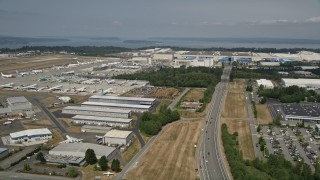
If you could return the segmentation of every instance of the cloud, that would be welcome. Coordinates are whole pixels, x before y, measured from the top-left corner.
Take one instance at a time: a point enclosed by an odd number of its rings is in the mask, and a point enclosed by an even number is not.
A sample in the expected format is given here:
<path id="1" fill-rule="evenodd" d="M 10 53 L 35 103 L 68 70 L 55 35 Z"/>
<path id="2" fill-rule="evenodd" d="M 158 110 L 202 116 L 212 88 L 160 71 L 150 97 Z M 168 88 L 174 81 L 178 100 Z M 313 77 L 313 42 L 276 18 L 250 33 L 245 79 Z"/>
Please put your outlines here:
<path id="1" fill-rule="evenodd" d="M 316 23 L 320 23 L 320 16 L 316 17 L 312 17 L 307 19 L 299 20 L 295 20 L 281 19 L 269 20 L 253 21 L 248 21 L 244 23 L 246 23 L 254 25 L 264 25 L 281 24 L 305 24 Z"/>
<path id="2" fill-rule="evenodd" d="M 116 20 L 111 23 L 115 26 L 122 26 L 124 24 L 121 22 Z"/>
<path id="3" fill-rule="evenodd" d="M 316 17 L 312 17 L 306 20 L 306 22 L 315 23 L 320 23 L 320 16 Z"/>

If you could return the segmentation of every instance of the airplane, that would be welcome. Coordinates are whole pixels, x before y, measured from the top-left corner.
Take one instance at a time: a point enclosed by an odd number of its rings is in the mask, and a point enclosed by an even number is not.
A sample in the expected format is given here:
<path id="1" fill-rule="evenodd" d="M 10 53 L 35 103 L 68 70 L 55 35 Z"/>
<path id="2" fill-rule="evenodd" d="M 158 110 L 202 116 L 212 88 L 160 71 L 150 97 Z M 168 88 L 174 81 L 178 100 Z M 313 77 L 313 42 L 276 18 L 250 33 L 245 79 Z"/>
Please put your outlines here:
<path id="1" fill-rule="evenodd" d="M 22 76 L 30 75 L 30 72 L 20 72 L 17 70 L 16 69 L 16 73 Z"/>
<path id="2" fill-rule="evenodd" d="M 119 82 L 119 86 L 125 85 L 124 84 L 128 81 L 124 81 L 120 83 Z"/>
<path id="3" fill-rule="evenodd" d="M 90 63 L 86 62 L 81 62 L 77 61 L 78 64 L 81 65 L 86 65 Z"/>
<path id="4" fill-rule="evenodd" d="M 14 121 L 16 119 L 14 118 L 9 118 L 6 120 L 10 121 Z"/>
<path id="5" fill-rule="evenodd" d="M 113 88 L 109 88 L 105 90 L 101 89 L 101 94 L 104 95 L 109 93 L 113 93 L 115 92 L 111 89 Z"/>
<path id="6" fill-rule="evenodd" d="M 131 81 L 130 86 L 138 85 L 137 81 L 136 80 L 132 82 Z"/>
<path id="7" fill-rule="evenodd" d="M 61 90 L 62 86 L 63 85 L 59 85 L 54 87 L 47 89 L 51 91 Z"/>
<path id="8" fill-rule="evenodd" d="M 79 58 L 75 57 L 73 58 L 71 59 L 73 60 L 77 60 Z"/>
<path id="9" fill-rule="evenodd" d="M 3 88 L 13 88 L 14 83 L 10 83 L 6 84 L 0 85 L 0 89 Z"/>
<path id="10" fill-rule="evenodd" d="M 1 71 L 1 76 L 4 78 L 15 78 L 17 77 L 13 74 L 8 74 L 10 75 L 3 74 Z"/>
<path id="11" fill-rule="evenodd" d="M 74 137 L 72 137 L 68 135 L 66 135 L 67 140 L 60 142 L 61 143 L 80 143 L 84 140 L 83 139 L 79 139 Z"/>
<path id="12" fill-rule="evenodd" d="M 83 86 L 85 87 L 78 88 L 78 89 L 74 87 L 74 92 L 78 92 L 76 93 L 81 92 L 86 92 L 87 88 L 87 86 Z"/>
<path id="13" fill-rule="evenodd" d="M 39 73 L 43 73 L 43 70 L 32 70 L 32 72 L 36 74 Z"/>
<path id="14" fill-rule="evenodd" d="M 103 137 L 104 136 L 100 136 L 96 135 L 96 139 L 97 141 L 102 139 Z"/>
<path id="15" fill-rule="evenodd" d="M 114 84 L 115 82 L 115 80 L 113 79 L 109 80 L 109 79 L 105 81 L 109 84 Z"/>
<path id="16" fill-rule="evenodd" d="M 20 89 L 28 90 L 33 89 L 37 89 L 37 84 L 31 84 L 33 85 L 29 85 L 20 87 Z"/>
<path id="17" fill-rule="evenodd" d="M 63 74 L 69 74 L 67 75 L 75 74 L 75 71 L 70 71 L 62 73 Z"/>
<path id="18" fill-rule="evenodd" d="M 78 64 L 70 64 L 66 67 L 70 68 L 71 67 L 75 67 L 80 65 Z"/>
<path id="19" fill-rule="evenodd" d="M 112 173 L 108 171 L 109 172 L 103 173 L 103 175 L 107 175 L 109 178 L 110 175 L 114 175 L 114 173 Z"/>

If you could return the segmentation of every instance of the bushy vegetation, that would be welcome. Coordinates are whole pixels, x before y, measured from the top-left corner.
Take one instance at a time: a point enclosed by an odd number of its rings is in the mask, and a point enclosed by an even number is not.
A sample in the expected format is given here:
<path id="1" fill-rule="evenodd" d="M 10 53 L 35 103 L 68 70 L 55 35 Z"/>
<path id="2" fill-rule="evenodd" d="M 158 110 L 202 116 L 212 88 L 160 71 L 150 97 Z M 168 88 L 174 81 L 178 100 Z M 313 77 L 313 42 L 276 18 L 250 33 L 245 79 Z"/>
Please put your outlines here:
<path id="1" fill-rule="evenodd" d="M 163 106 L 160 108 L 160 112 L 156 114 L 153 114 L 149 112 L 144 112 L 140 119 L 140 127 L 139 127 L 142 132 L 148 135 L 155 135 L 163 128 L 161 127 L 169 123 L 177 120 L 180 119 L 180 115 L 179 115 L 178 111 L 171 111 L 171 109 L 168 109 L 167 106 Z"/>
<path id="2" fill-rule="evenodd" d="M 111 166 L 111 170 L 116 172 L 120 172 L 121 170 L 120 165 L 120 161 L 117 159 L 113 159 Z"/>
<path id="3" fill-rule="evenodd" d="M 157 71 L 145 72 L 141 72 L 133 74 L 124 74 L 116 76 L 115 78 L 120 79 L 136 80 L 135 79 L 141 80 L 145 80 L 149 81 L 151 85 L 157 86 L 178 87 L 200 87 L 204 88 L 210 85 L 215 86 L 220 80 L 222 73 L 222 69 L 218 68 L 214 69 L 205 67 L 189 67 L 187 68 L 183 67 L 178 68 L 162 68 Z"/>
<path id="4" fill-rule="evenodd" d="M 279 80 L 283 77 L 281 75 L 276 72 L 278 71 L 264 70 L 255 69 L 257 70 L 244 69 L 239 69 L 233 68 L 231 73 L 232 77 L 236 79 L 236 78 L 247 79 L 254 78 L 259 79 L 263 78 L 264 79 Z"/>
<path id="5" fill-rule="evenodd" d="M 225 153 L 230 166 L 232 175 L 235 180 L 241 179 L 245 180 L 248 179 L 253 180 L 276 179 L 287 180 L 291 179 L 298 180 L 307 180 L 320 179 L 320 168 L 316 167 L 316 171 L 314 175 L 311 174 L 310 166 L 306 164 L 298 161 L 296 166 L 293 166 L 290 162 L 285 159 L 283 155 L 274 155 L 272 154 L 268 157 L 266 162 L 256 159 L 252 161 L 248 161 L 243 160 L 242 153 L 239 148 L 237 137 L 237 133 L 231 134 L 229 133 L 226 124 L 222 124 L 222 137 Z M 264 144 L 261 141 L 260 144 Z"/>
<path id="6" fill-rule="evenodd" d="M 27 157 L 34 155 L 36 153 L 41 150 L 41 146 L 39 146 L 39 147 L 33 150 L 32 152 L 28 153 L 17 161 L 16 162 L 12 162 L 10 165 L 10 166 L 14 166 L 24 160 L 28 158 Z"/>
<path id="7" fill-rule="evenodd" d="M 278 99 L 283 103 L 298 103 L 307 99 L 308 102 L 320 102 L 320 95 L 317 95 L 315 91 L 311 90 L 307 90 L 304 88 L 303 88 L 296 86 L 285 87 L 283 88 L 278 88 L 276 87 L 272 89 L 266 89 L 261 86 L 258 91 L 259 96 L 263 96 L 264 97 Z"/>
<path id="8" fill-rule="evenodd" d="M 80 172 L 76 169 L 78 168 L 73 167 L 69 167 L 66 173 L 66 176 L 71 177 L 77 177 L 79 173 Z"/>
<path id="9" fill-rule="evenodd" d="M 93 149 L 87 149 L 85 155 L 85 161 L 89 164 L 93 164 L 97 163 L 97 158 Z"/>

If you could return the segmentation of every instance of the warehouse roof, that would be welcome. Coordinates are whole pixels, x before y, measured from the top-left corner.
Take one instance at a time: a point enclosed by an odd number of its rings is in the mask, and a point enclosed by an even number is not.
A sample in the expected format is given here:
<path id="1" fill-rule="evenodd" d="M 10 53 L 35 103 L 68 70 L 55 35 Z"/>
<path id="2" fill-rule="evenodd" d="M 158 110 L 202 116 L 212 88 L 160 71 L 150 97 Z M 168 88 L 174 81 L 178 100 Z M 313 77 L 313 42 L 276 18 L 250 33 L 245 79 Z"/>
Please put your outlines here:
<path id="1" fill-rule="evenodd" d="M 133 132 L 131 131 L 123 131 L 114 129 L 109 131 L 104 135 L 104 137 L 115 138 L 126 138 Z"/>
<path id="2" fill-rule="evenodd" d="M 17 138 L 27 136 L 35 136 L 39 135 L 52 134 L 48 128 L 42 128 L 40 129 L 28 129 L 26 130 L 13 133 L 10 133 L 10 137 L 13 138 Z"/>
<path id="3" fill-rule="evenodd" d="M 12 111 L 8 108 L 0 108 L 0 114 L 10 113 Z"/>
<path id="4" fill-rule="evenodd" d="M 7 98 L 7 101 L 12 104 L 17 103 L 22 103 L 29 102 L 24 96 L 20 96 L 18 97 L 11 97 Z"/>
<path id="5" fill-rule="evenodd" d="M 0 148 L 0 154 L 8 150 L 8 148 Z"/>
<path id="6" fill-rule="evenodd" d="M 90 111 L 100 112 L 113 113 L 119 113 L 128 114 L 132 111 L 128 110 L 117 109 L 105 108 L 90 107 L 84 106 L 68 106 L 62 109 L 65 110 L 73 110 Z"/>
<path id="7" fill-rule="evenodd" d="M 306 105 L 298 104 L 283 104 L 279 105 L 276 105 L 280 107 L 285 116 L 289 116 L 287 115 L 294 116 L 299 116 L 316 117 L 320 117 L 320 105 L 316 104 L 304 104 Z"/>
<path id="8" fill-rule="evenodd" d="M 112 122 L 116 122 L 129 123 L 133 120 L 132 119 L 118 118 L 105 117 L 93 116 L 79 115 L 77 115 L 71 118 L 75 119 L 84 120 L 95 121 L 99 121 Z"/>
<path id="9" fill-rule="evenodd" d="M 62 143 L 58 145 L 50 151 L 50 155 L 52 153 L 56 155 L 59 153 L 61 155 L 63 155 L 63 152 L 69 153 L 72 152 L 73 156 L 81 157 L 85 157 L 85 153 L 87 150 L 88 149 L 93 149 L 97 157 L 99 158 L 104 155 L 107 156 L 117 149 L 113 147 L 99 145 L 90 143 Z"/>
<path id="10" fill-rule="evenodd" d="M 92 96 L 88 99 L 99 99 L 114 100 L 120 100 L 133 101 L 137 101 L 152 102 L 156 100 L 152 98 L 143 98 L 129 97 L 113 96 L 105 96 L 96 95 Z"/>
<path id="11" fill-rule="evenodd" d="M 144 109 L 148 109 L 151 107 L 148 105 L 142 105 L 130 104 L 126 104 L 110 103 L 98 102 L 94 102 L 86 101 L 88 102 L 83 102 L 82 105 L 85 105 L 100 106 L 113 107 L 117 107 L 122 108 L 120 107 L 129 108 L 135 108 Z"/>
<path id="12" fill-rule="evenodd" d="M 282 80 L 285 84 L 287 86 L 293 85 L 310 87 L 311 86 L 316 86 L 314 85 L 319 86 L 320 84 L 320 79 L 296 79 L 282 78 Z"/>

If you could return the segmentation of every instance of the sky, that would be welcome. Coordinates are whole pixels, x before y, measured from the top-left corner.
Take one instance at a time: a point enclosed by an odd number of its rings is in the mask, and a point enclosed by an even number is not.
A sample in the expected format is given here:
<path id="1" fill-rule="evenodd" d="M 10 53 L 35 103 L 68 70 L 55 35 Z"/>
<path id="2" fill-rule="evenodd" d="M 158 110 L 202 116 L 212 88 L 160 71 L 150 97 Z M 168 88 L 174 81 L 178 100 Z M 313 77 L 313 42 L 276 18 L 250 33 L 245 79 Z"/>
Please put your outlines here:
<path id="1" fill-rule="evenodd" d="M 320 39 L 320 0 L 0 0 L 0 35 L 17 36 L 47 37 L 56 36 L 62 37 L 67 36 L 125 37 L 136 38 L 163 37 L 204 37 L 219 38 L 232 37 L 236 38 L 247 37 L 253 38 L 260 37 L 308 39 Z"/>

